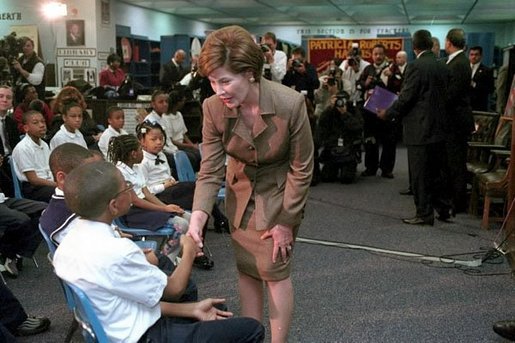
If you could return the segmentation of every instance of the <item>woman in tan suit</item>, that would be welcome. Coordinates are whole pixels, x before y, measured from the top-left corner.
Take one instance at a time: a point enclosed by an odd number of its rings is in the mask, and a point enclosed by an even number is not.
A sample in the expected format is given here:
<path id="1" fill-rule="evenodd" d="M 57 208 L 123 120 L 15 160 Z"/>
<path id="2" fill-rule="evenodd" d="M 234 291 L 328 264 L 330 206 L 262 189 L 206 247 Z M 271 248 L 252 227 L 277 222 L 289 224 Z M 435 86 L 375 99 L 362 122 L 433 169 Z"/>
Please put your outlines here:
<path id="1" fill-rule="evenodd" d="M 313 143 L 303 95 L 289 88 L 262 78 L 263 53 L 247 31 L 237 26 L 230 26 L 210 33 L 204 45 L 199 60 L 199 67 L 202 74 L 208 77 L 216 94 L 204 101 L 203 108 L 204 121 L 203 126 L 202 162 L 196 188 L 189 233 L 201 247 L 202 228 L 214 203 L 225 172 L 226 182 L 226 213 L 231 225 L 231 235 L 237 263 L 242 314 L 263 321 L 264 285 L 268 292 L 272 342 L 286 342 L 293 310 L 293 289 L 290 277 L 291 261 L 295 238 L 301 221 L 313 170 Z M 225 168 L 226 154 L 229 159 Z"/>

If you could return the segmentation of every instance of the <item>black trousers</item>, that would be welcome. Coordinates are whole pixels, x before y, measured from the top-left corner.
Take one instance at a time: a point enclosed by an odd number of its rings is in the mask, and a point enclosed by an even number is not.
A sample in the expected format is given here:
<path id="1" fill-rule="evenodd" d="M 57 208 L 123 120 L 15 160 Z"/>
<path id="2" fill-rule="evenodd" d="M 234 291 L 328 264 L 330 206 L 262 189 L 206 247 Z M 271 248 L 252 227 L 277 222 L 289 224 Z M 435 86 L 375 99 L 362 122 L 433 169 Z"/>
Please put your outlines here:
<path id="1" fill-rule="evenodd" d="M 448 196 L 445 172 L 446 160 L 446 151 L 444 142 L 440 142 L 423 145 L 408 145 L 408 161 L 411 180 L 411 185 L 414 196 L 417 216 L 426 219 L 434 218 L 434 211 L 441 212 L 449 211 L 451 207 L 451 202 Z"/>
<path id="2" fill-rule="evenodd" d="M 394 168 L 396 156 L 397 132 L 396 124 L 393 122 L 381 120 L 373 113 L 366 110 L 362 110 L 362 114 L 364 122 L 364 140 L 365 156 L 364 160 L 366 169 L 372 172 L 376 172 L 380 168 L 383 173 L 391 173 Z M 381 155 L 379 156 L 380 145 L 382 148 Z"/>
<path id="3" fill-rule="evenodd" d="M 41 235 L 38 228 L 39 218 L 42 211 L 46 208 L 47 204 L 43 202 L 34 201 L 27 199 L 8 198 L 5 202 L 0 204 L 0 233 L 3 234 L 0 239 L 0 253 L 6 257 L 14 258 L 16 254 L 26 257 L 32 257 L 42 239 Z"/>
<path id="4" fill-rule="evenodd" d="M 202 321 L 188 324 L 182 323 L 178 323 L 171 318 L 161 317 L 154 325 L 150 327 L 144 335 L 139 341 L 141 343 L 160 343 L 171 342 L 175 343 L 198 342 L 222 342 L 227 343 L 231 342 L 252 343 L 262 342 L 264 338 L 264 328 L 257 320 L 250 318 L 232 318 L 224 320 Z"/>
<path id="5" fill-rule="evenodd" d="M 466 165 L 468 145 L 467 143 L 468 139 L 466 138 L 452 136 L 447 138 L 446 142 L 446 146 L 448 169 L 448 182 L 452 190 L 452 199 L 456 212 L 462 212 L 466 210 L 467 206 L 467 169 Z"/>
<path id="6" fill-rule="evenodd" d="M 31 199 L 37 201 L 42 201 L 48 203 L 55 191 L 55 187 L 49 186 L 33 186 L 28 182 L 22 182 L 21 186 L 21 190 L 24 198 Z"/>
<path id="7" fill-rule="evenodd" d="M 19 325 L 23 323 L 27 319 L 27 315 L 22 306 L 18 300 L 7 287 L 3 282 L 0 282 L 0 341 L 5 342 L 14 342 L 14 340 L 2 340 L 2 335 L 10 339 L 10 335 L 14 335 Z M 3 330 L 7 328 L 7 332 Z"/>

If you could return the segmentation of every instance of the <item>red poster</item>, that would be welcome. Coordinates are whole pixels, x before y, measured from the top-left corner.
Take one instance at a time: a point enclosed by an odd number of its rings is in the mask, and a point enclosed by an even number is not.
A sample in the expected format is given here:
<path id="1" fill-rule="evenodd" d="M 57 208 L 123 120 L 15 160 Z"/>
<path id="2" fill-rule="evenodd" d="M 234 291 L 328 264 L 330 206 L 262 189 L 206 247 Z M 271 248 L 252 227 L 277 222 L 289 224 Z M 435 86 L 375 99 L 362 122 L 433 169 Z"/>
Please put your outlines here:
<path id="1" fill-rule="evenodd" d="M 321 66 L 334 58 L 346 59 L 348 51 L 352 49 L 352 43 L 358 43 L 363 59 L 372 62 L 372 53 L 373 47 L 377 44 L 383 44 L 386 49 L 385 53 L 389 60 L 394 60 L 397 52 L 403 50 L 403 38 L 383 38 L 361 39 L 354 39 L 323 38 L 319 39 L 308 39 L 308 49 L 307 53 L 309 62 L 317 68 Z"/>

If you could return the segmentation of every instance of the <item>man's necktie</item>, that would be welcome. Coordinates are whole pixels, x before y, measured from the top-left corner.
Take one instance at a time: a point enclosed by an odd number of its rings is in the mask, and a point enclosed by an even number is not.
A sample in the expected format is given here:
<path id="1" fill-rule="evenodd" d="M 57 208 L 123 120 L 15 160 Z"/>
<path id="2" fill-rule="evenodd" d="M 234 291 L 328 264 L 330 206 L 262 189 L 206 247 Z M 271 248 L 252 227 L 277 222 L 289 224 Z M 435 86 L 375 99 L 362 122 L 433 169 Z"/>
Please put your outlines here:
<path id="1" fill-rule="evenodd" d="M 156 157 L 155 164 L 156 165 L 158 165 L 162 163 L 164 163 L 166 162 L 158 157 Z"/>

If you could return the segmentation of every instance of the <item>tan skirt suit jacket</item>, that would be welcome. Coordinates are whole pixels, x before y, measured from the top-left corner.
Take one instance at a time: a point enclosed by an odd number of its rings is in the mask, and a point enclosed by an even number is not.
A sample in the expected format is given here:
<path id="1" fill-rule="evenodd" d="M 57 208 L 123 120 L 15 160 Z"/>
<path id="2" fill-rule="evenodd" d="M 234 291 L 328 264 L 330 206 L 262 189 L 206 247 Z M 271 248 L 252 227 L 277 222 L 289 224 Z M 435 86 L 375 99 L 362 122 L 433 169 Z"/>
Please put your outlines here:
<path id="1" fill-rule="evenodd" d="M 193 209 L 210 213 L 225 175 L 226 185 L 226 214 L 233 230 L 254 231 L 258 235 L 280 223 L 294 229 L 294 236 L 301 221 L 312 176 L 314 147 L 303 95 L 283 85 L 261 78 L 260 83 L 260 97 L 259 102 L 261 114 L 256 120 L 251 132 L 239 118 L 239 109 L 228 109 L 216 95 L 205 100 L 203 106 L 203 124 L 202 161 L 195 193 Z M 262 251 L 263 247 L 258 240 L 256 249 Z M 269 254 L 264 251 L 267 259 L 271 260 L 272 249 Z M 238 246 L 236 256 L 239 268 Z M 260 273 L 259 277 L 265 277 L 266 273 Z"/>

